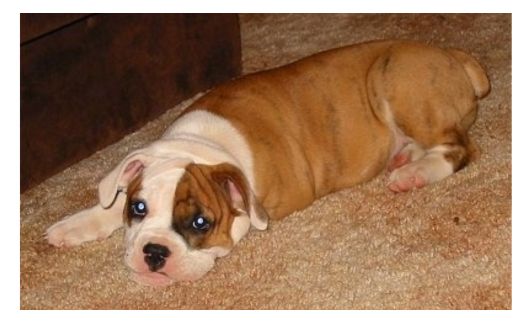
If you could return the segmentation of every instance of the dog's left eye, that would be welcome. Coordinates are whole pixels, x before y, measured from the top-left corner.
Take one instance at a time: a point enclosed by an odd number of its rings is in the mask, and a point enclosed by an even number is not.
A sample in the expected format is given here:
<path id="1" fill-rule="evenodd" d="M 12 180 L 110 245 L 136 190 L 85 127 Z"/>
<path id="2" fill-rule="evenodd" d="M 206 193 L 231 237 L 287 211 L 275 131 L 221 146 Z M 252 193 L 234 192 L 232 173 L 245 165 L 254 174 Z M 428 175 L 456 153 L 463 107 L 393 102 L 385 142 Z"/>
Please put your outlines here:
<path id="1" fill-rule="evenodd" d="M 140 200 L 136 201 L 132 201 L 130 205 L 130 210 L 133 217 L 140 218 L 144 218 L 147 213 L 147 207 L 146 203 Z"/>
<path id="2" fill-rule="evenodd" d="M 201 231 L 205 231 L 209 229 L 210 225 L 209 221 L 201 214 L 199 214 L 195 216 L 192 222 L 192 227 L 197 230 Z"/>

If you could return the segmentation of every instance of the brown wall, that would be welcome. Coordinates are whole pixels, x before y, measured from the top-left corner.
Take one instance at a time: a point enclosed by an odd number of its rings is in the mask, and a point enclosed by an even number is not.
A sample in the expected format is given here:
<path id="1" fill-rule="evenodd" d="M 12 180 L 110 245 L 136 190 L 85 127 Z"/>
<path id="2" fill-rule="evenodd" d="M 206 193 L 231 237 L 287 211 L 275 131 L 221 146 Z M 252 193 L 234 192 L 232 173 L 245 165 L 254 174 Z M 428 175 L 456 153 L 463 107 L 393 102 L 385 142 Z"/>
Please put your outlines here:
<path id="1" fill-rule="evenodd" d="M 25 190 L 140 127 L 184 99 L 198 92 L 238 75 L 241 70 L 241 56 L 238 18 L 235 14 L 21 14 L 21 191 Z"/>

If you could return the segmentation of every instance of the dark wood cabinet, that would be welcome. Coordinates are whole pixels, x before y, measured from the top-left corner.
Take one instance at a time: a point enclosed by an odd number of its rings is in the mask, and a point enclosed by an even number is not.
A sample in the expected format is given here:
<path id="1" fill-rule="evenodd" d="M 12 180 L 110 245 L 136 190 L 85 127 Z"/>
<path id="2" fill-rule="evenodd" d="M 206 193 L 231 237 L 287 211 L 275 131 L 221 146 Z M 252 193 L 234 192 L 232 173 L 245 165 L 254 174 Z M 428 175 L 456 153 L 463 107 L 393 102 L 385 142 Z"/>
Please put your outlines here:
<path id="1" fill-rule="evenodd" d="M 240 74 L 241 70 L 241 55 L 238 16 L 234 14 L 21 14 L 21 191 L 36 184 L 96 151 L 114 142 L 158 116 L 184 99 Z"/>

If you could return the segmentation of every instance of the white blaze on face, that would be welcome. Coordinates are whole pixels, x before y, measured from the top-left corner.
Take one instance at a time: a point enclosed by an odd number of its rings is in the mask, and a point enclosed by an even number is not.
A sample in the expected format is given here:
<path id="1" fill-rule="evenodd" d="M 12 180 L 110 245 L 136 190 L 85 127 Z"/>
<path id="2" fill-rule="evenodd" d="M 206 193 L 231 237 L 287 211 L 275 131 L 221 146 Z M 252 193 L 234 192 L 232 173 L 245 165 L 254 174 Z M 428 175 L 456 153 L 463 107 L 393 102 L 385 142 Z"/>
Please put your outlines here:
<path id="1" fill-rule="evenodd" d="M 147 214 L 143 220 L 139 221 L 133 220 L 126 233 L 126 253 L 125 257 L 126 263 L 134 272 L 149 272 L 148 267 L 144 260 L 143 248 L 148 242 L 165 241 L 170 242 L 175 240 L 171 239 L 169 230 L 171 225 L 172 213 L 172 204 L 176 183 L 184 173 L 184 169 L 177 169 L 154 175 L 150 174 L 150 170 L 146 170 L 142 176 L 142 182 L 140 186 L 140 190 L 130 199 L 141 199 L 145 204 L 147 208 Z"/>

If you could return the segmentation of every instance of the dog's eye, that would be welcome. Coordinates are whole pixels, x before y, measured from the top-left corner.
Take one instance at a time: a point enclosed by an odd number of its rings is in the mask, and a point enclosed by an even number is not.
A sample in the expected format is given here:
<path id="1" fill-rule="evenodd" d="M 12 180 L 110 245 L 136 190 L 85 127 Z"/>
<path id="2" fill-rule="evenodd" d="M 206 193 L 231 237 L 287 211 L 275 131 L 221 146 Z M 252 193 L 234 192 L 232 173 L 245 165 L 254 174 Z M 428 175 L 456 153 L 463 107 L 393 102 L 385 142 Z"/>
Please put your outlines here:
<path id="1" fill-rule="evenodd" d="M 192 222 L 192 227 L 196 230 L 203 232 L 207 231 L 210 227 L 210 222 L 201 214 L 197 214 L 194 218 Z"/>
<path id="2" fill-rule="evenodd" d="M 136 200 L 138 201 L 132 201 L 130 205 L 130 210 L 132 217 L 139 218 L 144 218 L 147 213 L 147 208 L 146 203 L 140 200 Z"/>

